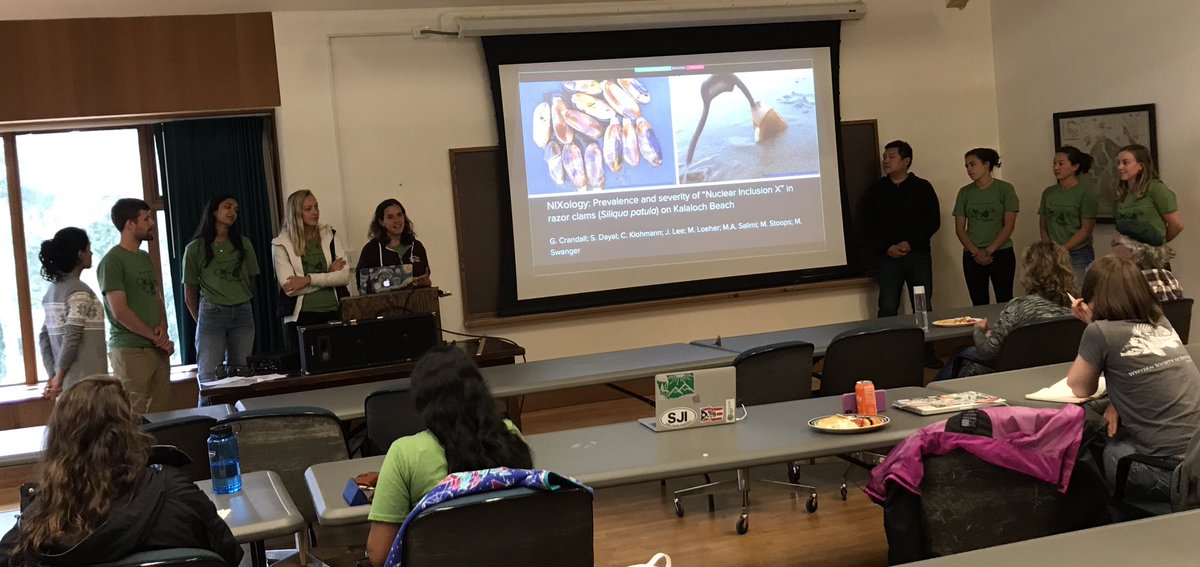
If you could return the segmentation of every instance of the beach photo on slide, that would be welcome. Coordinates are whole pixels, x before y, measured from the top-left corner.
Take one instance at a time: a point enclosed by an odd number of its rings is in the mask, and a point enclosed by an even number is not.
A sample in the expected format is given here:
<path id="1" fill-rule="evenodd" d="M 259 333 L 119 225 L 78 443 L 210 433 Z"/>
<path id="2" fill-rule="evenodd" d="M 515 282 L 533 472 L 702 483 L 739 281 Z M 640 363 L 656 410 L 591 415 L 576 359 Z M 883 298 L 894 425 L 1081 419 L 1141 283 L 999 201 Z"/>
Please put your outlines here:
<path id="1" fill-rule="evenodd" d="M 670 97 L 668 79 L 661 77 L 635 79 L 631 78 L 612 79 L 586 78 L 556 82 L 538 82 L 520 83 L 519 90 L 524 159 L 528 192 L 530 196 L 669 185 L 675 184 L 675 157 L 672 149 Z"/>
<path id="2" fill-rule="evenodd" d="M 813 72 L 810 68 L 679 76 L 670 78 L 671 106 L 673 112 L 675 151 L 679 160 L 679 183 L 684 184 L 790 176 L 819 173 L 819 157 Z"/>

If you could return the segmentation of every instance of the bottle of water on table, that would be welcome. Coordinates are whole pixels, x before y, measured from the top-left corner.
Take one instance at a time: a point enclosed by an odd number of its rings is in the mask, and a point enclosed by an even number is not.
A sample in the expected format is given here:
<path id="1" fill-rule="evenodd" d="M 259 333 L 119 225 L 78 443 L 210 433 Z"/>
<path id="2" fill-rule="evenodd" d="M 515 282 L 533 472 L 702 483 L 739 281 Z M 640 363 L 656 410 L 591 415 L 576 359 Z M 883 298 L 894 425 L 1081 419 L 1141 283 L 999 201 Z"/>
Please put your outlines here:
<path id="1" fill-rule="evenodd" d="M 238 451 L 237 439 L 230 425 L 224 424 L 211 427 L 207 443 L 211 474 L 211 480 L 214 494 L 228 494 L 235 493 L 241 490 L 242 484 Z"/>
<path id="2" fill-rule="evenodd" d="M 928 307 L 928 303 L 924 286 L 913 286 L 913 311 L 916 325 L 925 330 L 929 330 Z"/>

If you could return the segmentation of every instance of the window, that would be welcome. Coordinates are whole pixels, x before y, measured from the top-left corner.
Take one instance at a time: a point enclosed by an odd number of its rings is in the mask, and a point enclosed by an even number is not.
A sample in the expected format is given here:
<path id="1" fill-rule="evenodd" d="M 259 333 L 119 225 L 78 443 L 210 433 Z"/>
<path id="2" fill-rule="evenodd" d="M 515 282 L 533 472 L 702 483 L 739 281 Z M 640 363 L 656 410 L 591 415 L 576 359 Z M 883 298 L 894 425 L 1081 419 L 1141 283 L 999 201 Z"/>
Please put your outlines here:
<path id="1" fill-rule="evenodd" d="M 141 140 L 149 139 L 147 126 L 45 133 L 5 134 L 0 139 L 11 162 L 0 161 L 19 186 L 10 191 L 5 179 L 0 176 L 0 202 L 8 206 L 13 214 L 0 216 L 0 251 L 24 249 L 23 261 L 0 264 L 0 384 L 29 383 L 48 378 L 38 350 L 37 335 L 43 323 L 42 299 L 50 284 L 41 277 L 40 245 L 61 228 L 73 226 L 87 230 L 94 255 L 94 264 L 98 264 L 104 254 L 119 242 L 119 233 L 110 220 L 111 205 L 121 197 L 144 198 L 155 211 L 160 224 L 159 237 L 143 248 L 160 260 L 162 281 L 171 282 L 171 274 L 165 262 L 166 254 L 157 253 L 167 230 L 154 176 L 143 175 L 143 163 L 153 163 L 152 148 Z M 100 293 L 94 266 L 80 276 L 95 292 Z M 172 286 L 167 285 L 167 314 L 174 313 Z M 168 321 L 172 339 L 179 343 L 174 319 Z M 30 327 L 23 330 L 22 310 Z M 178 349 L 171 363 L 180 364 Z M 23 300 L 20 288 L 26 285 L 27 292 Z M 14 239 L 21 248 L 14 249 Z"/>

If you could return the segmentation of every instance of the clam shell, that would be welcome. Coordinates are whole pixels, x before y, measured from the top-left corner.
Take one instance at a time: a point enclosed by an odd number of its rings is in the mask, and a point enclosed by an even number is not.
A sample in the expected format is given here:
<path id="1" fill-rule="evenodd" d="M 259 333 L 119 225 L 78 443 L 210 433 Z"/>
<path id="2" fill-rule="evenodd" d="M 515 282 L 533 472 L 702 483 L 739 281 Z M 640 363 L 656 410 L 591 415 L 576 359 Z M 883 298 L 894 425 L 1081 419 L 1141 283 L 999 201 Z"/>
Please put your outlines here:
<path id="1" fill-rule="evenodd" d="M 605 179 L 604 166 L 602 152 L 598 144 L 593 142 L 585 148 L 583 156 L 589 187 L 593 189 L 602 189 L 605 184 Z"/>
<path id="2" fill-rule="evenodd" d="M 640 104 L 650 104 L 651 98 L 649 91 L 639 80 L 631 78 L 618 79 L 618 84 Z"/>
<path id="3" fill-rule="evenodd" d="M 572 109 L 567 109 L 564 114 L 565 122 L 572 128 L 594 140 L 600 138 L 603 134 L 603 129 L 599 122 L 594 118 L 583 112 Z"/>
<path id="4" fill-rule="evenodd" d="M 582 152 L 577 144 L 571 143 L 564 147 L 562 154 L 562 159 L 564 168 L 566 175 L 577 189 L 582 190 L 587 187 L 587 176 Z"/>
<path id="5" fill-rule="evenodd" d="M 573 80 L 569 81 L 563 81 L 563 86 L 567 89 L 574 92 L 584 93 L 592 95 L 599 95 L 602 91 L 602 86 L 600 82 L 595 80 Z"/>
<path id="6" fill-rule="evenodd" d="M 592 95 L 580 93 L 576 93 L 571 96 L 571 102 L 576 108 L 599 120 L 605 121 L 610 120 L 616 115 L 616 111 L 608 104 L 602 100 Z"/>
<path id="7" fill-rule="evenodd" d="M 634 97 L 622 88 L 616 82 L 610 81 L 602 82 L 605 101 L 616 111 L 626 117 L 633 119 L 641 116 L 641 112 L 640 107 Z"/>
<path id="8" fill-rule="evenodd" d="M 538 147 L 544 148 L 550 140 L 552 132 L 550 103 L 542 102 L 536 106 L 533 112 L 531 129 L 534 142 Z"/>
<path id="9" fill-rule="evenodd" d="M 603 157 L 604 161 L 612 172 L 619 173 L 622 168 L 622 129 L 619 120 L 613 120 L 608 126 L 605 131 L 603 139 Z"/>
<path id="10" fill-rule="evenodd" d="M 638 138 L 633 121 L 627 119 L 622 121 L 622 154 L 625 162 L 632 167 L 636 167 L 640 162 L 640 155 Z"/>
<path id="11" fill-rule="evenodd" d="M 637 135 L 638 144 L 641 154 L 652 166 L 657 167 L 661 165 L 663 160 L 661 147 L 653 130 L 649 122 L 643 118 L 638 118 L 635 123 L 635 127 Z"/>
<path id="12" fill-rule="evenodd" d="M 566 104 L 562 97 L 557 96 L 552 98 L 551 103 L 551 122 L 554 135 L 558 142 L 564 145 L 570 144 L 574 138 L 574 131 L 566 122 L 564 115 L 568 109 Z"/>

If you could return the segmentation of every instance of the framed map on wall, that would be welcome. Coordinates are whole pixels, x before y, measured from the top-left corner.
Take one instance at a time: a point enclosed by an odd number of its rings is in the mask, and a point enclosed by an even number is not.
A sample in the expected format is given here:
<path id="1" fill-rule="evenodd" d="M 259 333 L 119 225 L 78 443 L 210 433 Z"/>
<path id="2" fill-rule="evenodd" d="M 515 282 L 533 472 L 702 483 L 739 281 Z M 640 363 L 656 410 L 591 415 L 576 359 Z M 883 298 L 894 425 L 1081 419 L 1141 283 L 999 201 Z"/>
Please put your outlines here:
<path id="1" fill-rule="evenodd" d="M 1155 106 L 1150 104 L 1053 113 L 1055 148 L 1067 145 L 1075 146 L 1093 157 L 1092 169 L 1079 180 L 1089 182 L 1096 186 L 1099 199 L 1097 222 L 1113 222 L 1115 189 L 1118 181 L 1115 167 L 1116 155 L 1121 147 L 1131 144 L 1139 144 L 1150 148 L 1156 167 L 1159 163 L 1156 136 Z"/>

